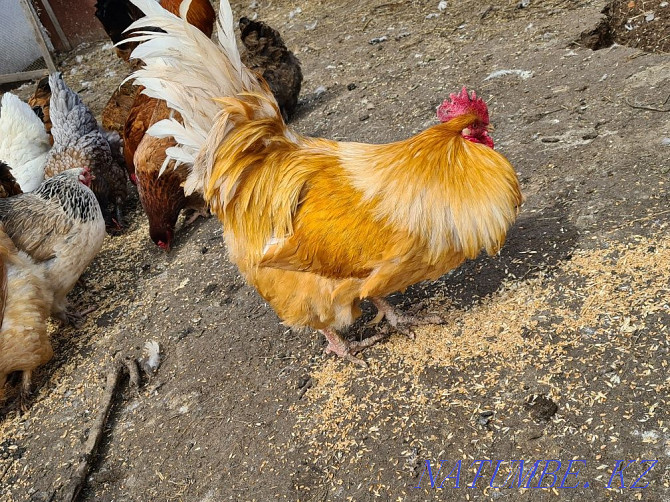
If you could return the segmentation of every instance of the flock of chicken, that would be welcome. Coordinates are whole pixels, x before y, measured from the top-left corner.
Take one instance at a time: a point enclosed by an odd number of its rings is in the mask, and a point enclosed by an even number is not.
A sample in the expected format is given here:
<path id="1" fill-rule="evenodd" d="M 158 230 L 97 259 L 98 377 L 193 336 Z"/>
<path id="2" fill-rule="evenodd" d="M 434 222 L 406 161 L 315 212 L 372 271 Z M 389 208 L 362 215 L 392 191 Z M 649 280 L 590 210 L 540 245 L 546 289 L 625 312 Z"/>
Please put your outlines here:
<path id="1" fill-rule="evenodd" d="M 523 200 L 515 170 L 493 147 L 486 104 L 472 92 L 453 93 L 438 109 L 439 124 L 403 141 L 382 145 L 340 142 L 302 136 L 286 125 L 297 106 L 302 77 L 298 59 L 287 49 L 278 33 L 263 23 L 243 18 L 238 22 L 246 52 L 238 53 L 230 4 L 221 0 L 216 41 L 211 40 L 217 15 L 208 0 L 98 0 L 96 13 L 122 57 L 133 67 L 132 84 L 124 82 L 109 100 L 100 127 L 89 109 L 56 73 L 40 83 L 28 105 L 9 93 L 3 95 L 0 124 L 0 234 L 0 398 L 9 373 L 23 372 L 22 399 L 29 393 L 31 371 L 51 358 L 53 352 L 45 329 L 50 314 L 66 322 L 78 317 L 67 309 L 66 296 L 101 247 L 106 232 L 122 228 L 122 207 L 128 192 L 128 178 L 136 184 L 140 200 L 148 216 L 152 241 L 169 251 L 178 215 L 186 208 L 196 209 L 195 215 L 211 210 L 221 221 L 230 258 L 288 326 L 318 329 L 328 340 L 327 350 L 357 364 L 366 364 L 354 354 L 379 340 L 383 334 L 352 342 L 339 334 L 360 315 L 359 302 L 368 297 L 392 326 L 405 329 L 417 320 L 396 313 L 382 297 L 423 280 L 437 278 L 482 251 L 498 252 Z"/>

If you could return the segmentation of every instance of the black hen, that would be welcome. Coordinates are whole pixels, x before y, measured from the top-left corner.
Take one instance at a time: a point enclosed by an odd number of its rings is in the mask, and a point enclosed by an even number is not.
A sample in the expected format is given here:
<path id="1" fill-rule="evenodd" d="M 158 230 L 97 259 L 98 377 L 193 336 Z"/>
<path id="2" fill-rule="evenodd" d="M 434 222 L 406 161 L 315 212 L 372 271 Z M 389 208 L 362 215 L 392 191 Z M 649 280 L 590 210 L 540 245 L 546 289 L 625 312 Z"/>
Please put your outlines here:
<path id="1" fill-rule="evenodd" d="M 132 4 L 130 0 L 98 0 L 96 4 L 96 9 L 95 14 L 102 24 L 106 32 L 115 45 L 133 34 L 124 32 L 133 22 L 144 16 L 141 10 Z M 137 44 L 130 45 L 126 43 L 117 49 L 118 56 L 128 62 L 130 53 Z"/>
<path id="2" fill-rule="evenodd" d="M 253 21 L 243 16 L 239 22 L 242 41 L 247 51 L 242 57 L 244 64 L 251 69 L 262 75 L 267 82 L 278 103 L 285 122 L 293 115 L 296 109 L 300 90 L 303 77 L 299 60 L 286 46 L 280 34 L 268 25 L 260 21 Z"/>

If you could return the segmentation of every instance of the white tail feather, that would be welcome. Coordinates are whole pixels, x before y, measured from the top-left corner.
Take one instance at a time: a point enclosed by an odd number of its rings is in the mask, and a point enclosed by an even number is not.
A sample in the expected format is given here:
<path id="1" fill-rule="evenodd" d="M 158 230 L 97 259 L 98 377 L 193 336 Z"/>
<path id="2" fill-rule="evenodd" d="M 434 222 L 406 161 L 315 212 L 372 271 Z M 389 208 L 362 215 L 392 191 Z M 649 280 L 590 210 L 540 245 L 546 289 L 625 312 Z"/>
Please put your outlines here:
<path id="1" fill-rule="evenodd" d="M 44 179 L 44 171 L 48 152 L 51 147 L 44 125 L 28 104 L 22 101 L 16 96 L 8 92 L 2 96 L 0 114 L 0 159 L 8 164 L 12 170 L 12 173 L 24 192 L 34 191 Z"/>
<path id="2" fill-rule="evenodd" d="M 185 0 L 180 7 L 180 18 L 165 10 L 154 0 L 130 0 L 147 15 L 133 24 L 127 30 L 137 30 L 127 41 L 143 42 L 133 51 L 131 58 L 142 59 L 146 66 L 131 75 L 137 84 L 145 87 L 144 93 L 151 97 L 165 100 L 168 106 L 181 114 L 183 124 L 173 119 L 164 120 L 151 127 L 148 133 L 158 137 L 173 136 L 179 145 L 166 150 L 170 160 L 174 160 L 178 163 L 193 163 L 215 122 L 221 107 L 213 100 L 219 97 L 234 96 L 244 92 L 265 92 L 255 75 L 242 64 L 235 37 L 232 9 L 226 0 L 221 0 L 217 30 L 219 45 L 213 42 L 198 29 L 185 20 L 191 0 Z M 145 30 L 150 27 L 158 27 L 166 33 Z"/>

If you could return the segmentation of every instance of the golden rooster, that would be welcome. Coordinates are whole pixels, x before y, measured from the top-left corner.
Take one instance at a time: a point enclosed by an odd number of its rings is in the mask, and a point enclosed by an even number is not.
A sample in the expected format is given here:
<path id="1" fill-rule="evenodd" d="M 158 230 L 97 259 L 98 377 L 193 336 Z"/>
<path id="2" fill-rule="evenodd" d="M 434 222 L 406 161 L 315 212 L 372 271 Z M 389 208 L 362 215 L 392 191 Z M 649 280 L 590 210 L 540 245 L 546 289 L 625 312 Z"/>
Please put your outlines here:
<path id="1" fill-rule="evenodd" d="M 232 12 L 226 0 L 220 2 L 219 47 L 174 16 L 168 15 L 150 0 L 133 0 L 166 34 L 144 34 L 150 40 L 139 45 L 133 54 L 147 64 L 134 75 L 149 95 L 162 98 L 182 115 L 183 124 L 171 119 L 154 125 L 149 134 L 175 137 L 180 145 L 169 149 L 167 154 L 178 162 L 194 162 L 185 184 L 186 194 L 198 191 L 221 220 L 231 259 L 288 326 L 317 328 L 327 337 L 327 350 L 356 363 L 366 364 L 352 354 L 380 339 L 380 335 L 360 342 L 350 342 L 338 333 L 360 316 L 359 301 L 369 297 L 393 325 L 400 319 L 382 298 L 425 279 L 436 279 L 484 250 L 496 254 L 517 214 L 522 198 L 516 172 L 507 160 L 492 148 L 487 107 L 474 93 L 453 94 L 437 109 L 441 123 L 406 140 L 384 145 L 349 143 L 304 137 L 287 127 L 269 88 L 241 63 L 232 28 Z M 150 25 L 139 21 L 135 28 Z"/>

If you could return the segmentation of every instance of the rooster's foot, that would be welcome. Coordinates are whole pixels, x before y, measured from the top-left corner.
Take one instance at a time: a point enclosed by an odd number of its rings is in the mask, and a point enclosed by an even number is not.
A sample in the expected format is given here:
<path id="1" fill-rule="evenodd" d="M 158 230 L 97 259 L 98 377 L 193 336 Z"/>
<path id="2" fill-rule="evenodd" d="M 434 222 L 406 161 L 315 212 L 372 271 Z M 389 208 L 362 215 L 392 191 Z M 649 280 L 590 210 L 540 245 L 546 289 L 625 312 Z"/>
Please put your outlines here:
<path id="1" fill-rule="evenodd" d="M 425 316 L 417 317 L 400 314 L 385 300 L 381 298 L 370 298 L 378 310 L 378 314 L 369 324 L 376 324 L 385 318 L 391 326 L 401 333 L 413 340 L 415 337 L 414 328 L 421 325 L 432 324 L 442 324 L 443 320 L 438 316 Z"/>
<path id="2" fill-rule="evenodd" d="M 360 366 L 367 367 L 367 364 L 364 360 L 353 356 L 358 352 L 373 345 L 386 337 L 386 334 L 377 334 L 360 341 L 351 341 L 347 340 L 331 329 L 325 329 L 321 331 L 328 341 L 328 345 L 325 350 L 326 353 L 333 353 L 346 360 Z"/>

